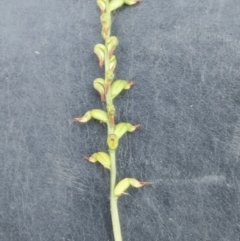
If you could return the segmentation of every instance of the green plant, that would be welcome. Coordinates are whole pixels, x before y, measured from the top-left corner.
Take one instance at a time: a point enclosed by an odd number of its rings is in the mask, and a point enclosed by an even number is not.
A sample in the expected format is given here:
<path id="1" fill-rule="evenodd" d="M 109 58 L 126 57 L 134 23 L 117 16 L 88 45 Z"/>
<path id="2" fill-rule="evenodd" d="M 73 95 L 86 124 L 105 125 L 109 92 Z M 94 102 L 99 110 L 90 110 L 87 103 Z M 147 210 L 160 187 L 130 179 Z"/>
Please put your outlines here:
<path id="1" fill-rule="evenodd" d="M 94 46 L 94 52 L 98 58 L 100 67 L 105 67 L 105 77 L 95 79 L 93 83 L 94 88 L 99 92 L 101 101 L 106 103 L 106 110 L 94 109 L 87 112 L 81 117 L 74 118 L 73 121 L 84 123 L 93 118 L 107 125 L 107 136 L 108 154 L 102 151 L 94 153 L 86 159 L 92 162 L 99 162 L 106 168 L 110 170 L 110 206 L 114 238 L 115 241 L 122 241 L 122 237 L 117 202 L 119 197 L 131 186 L 138 188 L 150 183 L 148 182 L 141 182 L 133 178 L 124 178 L 116 184 L 116 176 L 117 172 L 116 163 L 116 151 L 118 147 L 119 141 L 125 133 L 134 131 L 141 126 L 139 124 L 133 125 L 129 123 L 123 122 L 115 124 L 116 109 L 113 100 L 124 90 L 130 89 L 134 83 L 133 81 L 128 81 L 121 79 L 114 80 L 114 71 L 117 64 L 117 60 L 114 52 L 118 44 L 118 40 L 116 36 L 111 36 L 111 27 L 112 23 L 111 18 L 111 13 L 125 4 L 130 5 L 137 4 L 140 0 L 97 0 L 97 4 L 101 11 L 101 15 L 100 19 L 102 27 L 101 34 L 106 43 L 104 44 L 99 43 Z"/>

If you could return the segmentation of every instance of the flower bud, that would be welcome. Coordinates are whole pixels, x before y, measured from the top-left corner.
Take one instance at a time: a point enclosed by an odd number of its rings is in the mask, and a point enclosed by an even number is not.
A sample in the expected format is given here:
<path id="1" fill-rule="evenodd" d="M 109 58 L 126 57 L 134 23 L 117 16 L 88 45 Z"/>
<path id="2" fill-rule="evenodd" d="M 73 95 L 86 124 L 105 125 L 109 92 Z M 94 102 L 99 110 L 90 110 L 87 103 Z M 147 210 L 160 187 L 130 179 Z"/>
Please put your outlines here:
<path id="1" fill-rule="evenodd" d="M 109 4 L 111 12 L 112 11 L 113 11 L 119 8 L 124 4 L 124 0 L 111 0 L 110 4 Z"/>
<path id="2" fill-rule="evenodd" d="M 106 10 L 106 0 L 97 0 L 97 4 L 99 7 L 102 13 Z"/>
<path id="3" fill-rule="evenodd" d="M 140 2 L 140 0 L 124 0 L 124 3 L 128 5 L 133 5 Z"/>
<path id="4" fill-rule="evenodd" d="M 102 25 L 102 31 L 107 35 L 110 28 L 111 23 L 111 19 L 108 13 L 102 13 L 101 18 L 100 16 L 100 20 Z"/>
<path id="5" fill-rule="evenodd" d="M 117 37 L 115 36 L 111 36 L 106 39 L 106 44 L 108 52 L 110 57 L 114 54 L 113 53 L 117 46 L 119 42 L 118 41 Z"/>
<path id="6" fill-rule="evenodd" d="M 111 134 L 109 135 L 108 135 L 107 139 L 107 143 L 110 150 L 116 150 L 118 146 L 118 138 L 115 134 Z"/>
<path id="7" fill-rule="evenodd" d="M 105 80 L 108 82 L 112 82 L 114 78 L 114 74 L 112 70 L 108 70 L 106 73 Z"/>
<path id="8" fill-rule="evenodd" d="M 115 55 L 112 55 L 111 60 L 110 58 L 109 66 L 110 70 L 114 72 L 115 69 L 117 64 L 117 60 Z"/>
<path id="9" fill-rule="evenodd" d="M 131 88 L 134 84 L 134 82 L 132 81 L 129 82 L 125 80 L 119 80 L 121 79 L 114 81 L 111 87 L 111 95 L 113 99 L 120 94 L 122 90 L 127 90 Z"/>
<path id="10" fill-rule="evenodd" d="M 131 186 L 138 188 L 144 186 L 144 185 L 148 185 L 152 183 L 148 182 L 140 182 L 137 180 L 133 178 L 126 178 L 122 179 L 115 187 L 114 190 L 114 194 L 116 197 L 120 197 L 123 194 L 128 194 L 124 192 Z"/>
<path id="11" fill-rule="evenodd" d="M 105 58 L 106 47 L 102 44 L 96 44 L 94 47 L 94 52 L 97 56 L 99 60 L 99 66 L 102 67 L 104 62 Z"/>
<path id="12" fill-rule="evenodd" d="M 93 85 L 95 89 L 99 92 L 102 103 L 103 102 L 105 101 L 105 91 L 104 84 L 105 86 L 104 79 L 100 78 L 98 78 L 94 80 Z"/>
<path id="13" fill-rule="evenodd" d="M 133 125 L 129 123 L 121 122 L 123 123 L 118 123 L 115 127 L 114 134 L 116 134 L 119 139 L 127 132 L 132 132 L 136 130 L 136 129 L 140 127 L 140 124 L 136 125 Z"/>
<path id="14" fill-rule="evenodd" d="M 103 28 L 102 27 L 101 34 L 102 37 L 105 41 L 106 37 L 107 39 L 108 33 L 105 32 Z"/>
<path id="15" fill-rule="evenodd" d="M 113 104 L 109 104 L 108 106 L 107 104 L 107 110 L 109 121 L 111 126 L 114 126 L 115 124 L 115 108 Z"/>
<path id="16" fill-rule="evenodd" d="M 105 168 L 110 169 L 110 167 L 111 163 L 110 158 L 108 154 L 104 152 L 97 152 L 93 154 L 89 157 L 86 157 L 87 160 L 94 163 L 98 161 L 98 162 L 102 164 Z"/>
<path id="17" fill-rule="evenodd" d="M 73 122 L 78 122 L 83 123 L 87 122 L 92 118 L 93 118 L 100 121 L 101 122 L 106 122 L 104 123 L 108 122 L 108 117 L 106 112 L 102 110 L 98 109 L 94 109 L 90 111 L 89 111 L 84 114 L 84 116 L 75 118 L 74 117 Z"/>
<path id="18" fill-rule="evenodd" d="M 110 86 L 114 78 L 114 74 L 112 70 L 108 70 L 106 73 L 105 78 L 105 94 L 107 94 Z"/>
<path id="19" fill-rule="evenodd" d="M 119 182 L 118 183 L 115 187 L 114 190 L 114 195 L 117 197 L 121 196 L 122 194 L 126 194 L 125 192 L 129 187 L 130 185 L 129 178 L 125 178 L 123 179 Z"/>

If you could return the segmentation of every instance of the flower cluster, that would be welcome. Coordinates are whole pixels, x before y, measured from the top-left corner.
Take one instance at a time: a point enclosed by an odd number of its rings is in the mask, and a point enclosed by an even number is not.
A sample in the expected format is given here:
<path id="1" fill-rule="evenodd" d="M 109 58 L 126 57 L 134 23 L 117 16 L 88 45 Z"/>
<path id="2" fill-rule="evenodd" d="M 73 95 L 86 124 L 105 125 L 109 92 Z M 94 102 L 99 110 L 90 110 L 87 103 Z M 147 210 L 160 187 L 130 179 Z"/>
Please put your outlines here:
<path id="1" fill-rule="evenodd" d="M 101 23 L 101 34 L 105 42 L 104 44 L 100 43 L 96 44 L 93 50 L 97 57 L 100 68 L 104 67 L 105 71 L 104 78 L 96 78 L 93 82 L 93 86 L 100 95 L 100 101 L 106 103 L 106 110 L 96 109 L 89 110 L 81 117 L 74 118 L 73 121 L 83 123 L 87 122 L 91 119 L 95 119 L 106 124 L 108 129 L 107 138 L 108 153 L 101 151 L 94 153 L 90 156 L 85 158 L 90 162 L 95 163 L 97 162 L 101 164 L 106 168 L 110 170 L 111 175 L 110 180 L 110 200 L 113 226 L 115 241 L 120 241 L 122 240 L 119 220 L 117 208 L 117 200 L 122 194 L 126 194 L 126 191 L 130 186 L 138 188 L 151 183 L 147 182 L 141 182 L 133 178 L 128 177 L 121 180 L 116 184 L 116 155 L 115 153 L 118 147 L 120 139 L 128 132 L 132 132 L 139 128 L 140 124 L 133 125 L 133 124 L 125 122 L 115 123 L 116 111 L 114 104 L 114 99 L 124 90 L 129 90 L 134 84 L 134 82 L 122 79 L 115 79 L 115 70 L 117 66 L 117 59 L 115 53 L 115 51 L 119 43 L 118 38 L 111 35 L 111 13 L 125 4 L 130 5 L 136 4 L 140 0 L 97 0 L 97 4 L 101 11 L 100 21 Z"/>

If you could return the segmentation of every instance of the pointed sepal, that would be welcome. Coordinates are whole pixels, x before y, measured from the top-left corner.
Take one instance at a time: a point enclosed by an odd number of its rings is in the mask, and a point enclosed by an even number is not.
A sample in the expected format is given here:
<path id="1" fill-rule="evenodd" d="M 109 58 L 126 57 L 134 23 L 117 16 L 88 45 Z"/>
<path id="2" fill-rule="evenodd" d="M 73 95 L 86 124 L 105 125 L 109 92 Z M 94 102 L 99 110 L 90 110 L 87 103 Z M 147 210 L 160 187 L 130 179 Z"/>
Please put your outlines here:
<path id="1" fill-rule="evenodd" d="M 96 44 L 94 47 L 94 52 L 97 56 L 99 60 L 99 66 L 102 67 L 104 63 L 105 58 L 106 48 L 103 44 Z"/>
<path id="2" fill-rule="evenodd" d="M 111 94 L 112 98 L 114 98 L 119 95 L 122 91 L 123 90 L 127 90 L 131 88 L 134 84 L 134 82 L 132 81 L 129 82 L 125 80 L 119 79 L 120 80 L 116 80 L 112 83 L 111 90 Z"/>
<path id="3" fill-rule="evenodd" d="M 108 117 L 106 112 L 102 110 L 98 109 L 94 109 L 90 111 L 89 111 L 84 114 L 84 116 L 75 118 L 74 117 L 73 122 L 78 122 L 83 123 L 87 122 L 92 118 L 93 118 L 100 121 L 100 122 L 104 122 L 104 123 L 108 122 Z"/>
<path id="4" fill-rule="evenodd" d="M 119 139 L 127 132 L 132 132 L 136 130 L 136 129 L 140 127 L 140 124 L 135 125 L 129 124 L 131 123 L 121 122 L 123 123 L 118 123 L 115 127 L 114 133 Z"/>
<path id="5" fill-rule="evenodd" d="M 77 117 L 73 119 L 73 122 L 78 122 L 83 123 L 87 122 L 92 118 L 91 113 L 91 111 L 86 112 L 82 117 Z"/>
<path id="6" fill-rule="evenodd" d="M 105 86 L 104 88 L 105 83 L 104 79 L 100 78 L 98 78 L 94 80 L 93 85 L 95 89 L 99 92 L 101 101 L 104 102 L 105 100 Z"/>
<path id="7" fill-rule="evenodd" d="M 89 161 L 94 163 L 98 161 L 98 162 L 102 164 L 105 168 L 110 169 L 111 164 L 110 157 L 107 153 L 103 152 L 97 152 L 93 154 L 89 157 L 85 157 L 85 159 L 87 159 Z"/>
<path id="8" fill-rule="evenodd" d="M 141 182 L 136 179 L 132 178 L 126 178 L 122 179 L 115 187 L 114 190 L 114 194 L 116 197 L 120 197 L 121 195 L 126 194 L 126 190 L 131 186 L 136 187 L 134 188 L 139 188 L 146 185 L 150 185 L 152 183 L 148 182 Z"/>

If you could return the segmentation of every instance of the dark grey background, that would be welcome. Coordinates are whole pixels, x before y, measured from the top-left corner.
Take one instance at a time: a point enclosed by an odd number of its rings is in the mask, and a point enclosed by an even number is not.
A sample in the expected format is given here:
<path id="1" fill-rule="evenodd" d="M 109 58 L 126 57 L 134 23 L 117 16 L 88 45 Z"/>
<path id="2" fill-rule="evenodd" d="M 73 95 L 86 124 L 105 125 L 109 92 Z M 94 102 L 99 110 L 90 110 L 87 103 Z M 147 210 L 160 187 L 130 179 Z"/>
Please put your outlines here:
<path id="1" fill-rule="evenodd" d="M 124 241 L 238 241 L 240 237 L 240 71 L 240 9 L 239 0 L 156 0 L 152 1 L 144 0 L 139 6 L 122 8 L 114 14 L 112 33 L 119 37 L 120 44 L 116 52 L 118 63 L 116 74 L 118 78 L 133 79 L 136 84 L 133 89 L 124 93 L 116 100 L 118 120 L 142 124 L 141 130 L 123 137 L 118 153 L 119 178 L 129 176 L 151 181 L 154 185 L 137 190 L 131 188 L 129 196 L 121 197 L 119 201 Z M 0 205 L 0 241 L 112 241 L 109 207 L 109 172 L 100 166 L 86 162 L 83 158 L 98 150 L 106 150 L 105 137 L 106 127 L 94 121 L 84 125 L 70 123 L 73 117 L 80 116 L 90 109 L 103 107 L 96 92 L 92 87 L 93 80 L 104 73 L 97 65 L 97 60 L 92 47 L 102 41 L 100 34 L 99 11 L 94 0 L 1 0 L 0 15 Z"/>

